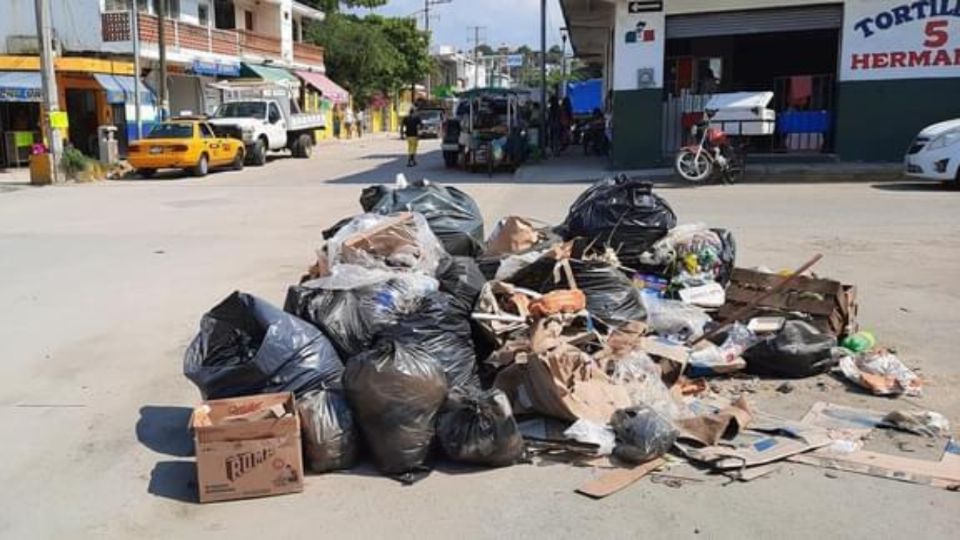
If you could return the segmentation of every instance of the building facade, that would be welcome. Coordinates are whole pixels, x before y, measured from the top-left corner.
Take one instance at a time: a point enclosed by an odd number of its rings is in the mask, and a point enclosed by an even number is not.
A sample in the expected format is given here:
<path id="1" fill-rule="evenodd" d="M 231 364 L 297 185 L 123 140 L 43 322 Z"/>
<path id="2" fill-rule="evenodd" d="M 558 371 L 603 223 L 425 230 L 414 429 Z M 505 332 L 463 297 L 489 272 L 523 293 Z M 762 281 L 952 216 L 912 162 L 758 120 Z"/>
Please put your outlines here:
<path id="1" fill-rule="evenodd" d="M 349 101 L 349 95 L 326 78 L 322 49 L 303 42 L 303 27 L 307 20 L 323 20 L 323 13 L 292 0 L 165 0 L 167 8 L 164 28 L 167 60 L 168 110 L 173 114 L 210 114 L 219 106 L 219 92 L 209 83 L 239 78 L 260 78 L 290 87 L 304 108 L 315 109 Z M 50 0 L 61 108 L 69 113 L 69 142 L 85 153 L 95 156 L 97 126 L 116 125 L 122 149 L 127 141 L 147 132 L 158 119 L 159 105 L 154 97 L 159 84 L 159 0 Z M 37 131 L 40 98 L 38 48 L 34 0 L 5 0 L 5 16 L 0 19 L 0 133 L 24 143 L 28 137 L 22 129 L 25 123 Z M 142 80 L 140 125 L 136 125 L 133 89 L 136 76 Z M 141 73 L 134 74 L 134 36 L 138 37 Z M 9 164 L 22 150 L 4 148 L 4 161 Z"/>
<path id="2" fill-rule="evenodd" d="M 582 60 L 603 65 L 604 82 L 613 116 L 613 161 L 618 167 L 644 167 L 662 164 L 684 141 L 690 124 L 701 116 L 706 102 L 712 94 L 742 91 L 774 92 L 770 107 L 778 113 L 775 135 L 751 138 L 751 152 L 793 155 L 821 155 L 846 161 L 899 161 L 918 130 L 931 123 L 960 116 L 960 0 L 850 0 L 827 2 L 820 0 L 640 0 L 560 0 L 575 51 Z"/>

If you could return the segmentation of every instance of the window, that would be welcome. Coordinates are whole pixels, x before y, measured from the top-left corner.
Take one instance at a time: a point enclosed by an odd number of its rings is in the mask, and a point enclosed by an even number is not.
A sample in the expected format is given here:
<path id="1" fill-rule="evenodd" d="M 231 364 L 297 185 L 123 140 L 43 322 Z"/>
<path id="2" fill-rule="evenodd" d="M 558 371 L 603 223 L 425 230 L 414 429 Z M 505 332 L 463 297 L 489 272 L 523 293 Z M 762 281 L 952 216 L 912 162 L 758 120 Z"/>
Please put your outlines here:
<path id="1" fill-rule="evenodd" d="M 296 42 L 303 42 L 301 31 L 300 33 L 301 24 L 299 19 L 294 19 L 292 23 L 292 28 L 293 40 Z"/>
<path id="2" fill-rule="evenodd" d="M 180 0 L 151 0 L 152 14 L 159 15 L 161 1 L 165 2 L 165 16 L 170 19 L 179 19 L 180 15 Z M 138 3 L 143 4 L 142 0 L 138 0 Z M 146 11 L 142 6 L 140 11 Z"/>
<path id="3" fill-rule="evenodd" d="M 244 10 L 244 19 L 245 27 L 244 25 L 245 30 L 250 31 L 254 31 L 254 15 L 253 11 L 249 10 Z"/>
<path id="4" fill-rule="evenodd" d="M 157 125 L 146 137 L 148 139 L 189 139 L 193 137 L 193 125 L 184 123 L 166 123 Z"/>
<path id="5" fill-rule="evenodd" d="M 106 0 L 104 6 L 104 12 L 123 11 L 129 11 L 130 5 L 129 0 Z"/>
<path id="6" fill-rule="evenodd" d="M 235 102 L 233 103 L 226 103 L 220 106 L 215 115 L 218 118 L 250 118 L 263 119 L 266 112 L 266 107 L 264 102 Z"/>
<path id="7" fill-rule="evenodd" d="M 207 27 L 209 24 L 210 19 L 209 14 L 209 3 L 201 2 L 198 6 L 198 21 L 200 26 Z"/>
<path id="8" fill-rule="evenodd" d="M 236 29 L 236 14 L 235 7 L 232 0 L 214 0 L 214 9 L 215 27 L 221 29 Z"/>
<path id="9" fill-rule="evenodd" d="M 280 111 L 278 107 L 275 103 L 271 103 L 269 111 L 269 117 L 268 121 L 272 124 L 278 123 L 282 118 Z"/>
<path id="10" fill-rule="evenodd" d="M 202 138 L 215 138 L 215 134 L 209 124 L 205 123 L 200 123 L 200 129 Z"/>

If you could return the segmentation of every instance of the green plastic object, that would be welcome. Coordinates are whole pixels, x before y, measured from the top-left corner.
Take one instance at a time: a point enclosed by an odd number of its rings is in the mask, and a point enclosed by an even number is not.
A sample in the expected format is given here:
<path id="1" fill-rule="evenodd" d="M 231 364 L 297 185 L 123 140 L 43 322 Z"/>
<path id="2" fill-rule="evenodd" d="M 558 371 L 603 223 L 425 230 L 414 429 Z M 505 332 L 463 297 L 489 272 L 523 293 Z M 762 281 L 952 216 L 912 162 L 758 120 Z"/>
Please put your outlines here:
<path id="1" fill-rule="evenodd" d="M 848 336 L 841 342 L 841 346 L 855 353 L 865 352 L 876 346 L 876 340 L 874 335 L 870 332 L 866 331 L 862 331 L 852 335 Z"/>

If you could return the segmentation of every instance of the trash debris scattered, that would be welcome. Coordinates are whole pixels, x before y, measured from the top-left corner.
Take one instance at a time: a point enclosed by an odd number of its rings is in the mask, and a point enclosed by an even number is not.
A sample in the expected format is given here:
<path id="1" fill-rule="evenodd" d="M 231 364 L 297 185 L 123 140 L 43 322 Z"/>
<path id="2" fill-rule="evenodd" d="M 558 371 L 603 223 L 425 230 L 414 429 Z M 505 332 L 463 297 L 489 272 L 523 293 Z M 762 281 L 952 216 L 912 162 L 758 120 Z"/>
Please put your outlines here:
<path id="1" fill-rule="evenodd" d="M 881 349 L 857 354 L 853 356 L 845 355 L 840 359 L 838 369 L 847 379 L 877 395 L 889 395 L 904 394 L 912 396 L 919 396 L 922 392 L 922 384 L 918 376 L 903 364 L 895 354 Z"/>
<path id="2" fill-rule="evenodd" d="M 326 231 L 315 262 L 300 282 L 288 288 L 283 311 L 247 294 L 234 293 L 202 318 L 200 331 L 184 355 L 184 373 L 199 389 L 208 402 L 197 409 L 191 422 L 197 437 L 201 502 L 301 491 L 304 462 L 311 473 L 349 470 L 368 456 L 381 472 L 409 483 L 424 477 L 438 458 L 480 467 L 506 467 L 538 459 L 594 468 L 595 478 L 575 490 L 594 499 L 608 496 L 649 475 L 674 488 L 703 479 L 672 474 L 679 465 L 707 478 L 745 482 L 769 476 L 790 461 L 946 487 L 960 483 L 960 448 L 951 440 L 939 463 L 872 453 L 863 448 L 871 430 L 885 427 L 893 437 L 926 437 L 918 444 L 895 440 L 905 452 L 921 449 L 931 438 L 951 436 L 949 420 L 935 412 L 903 409 L 882 413 L 819 403 L 799 422 L 764 412 L 763 399 L 787 399 L 843 384 L 827 377 L 801 382 L 832 369 L 879 396 L 919 395 L 922 381 L 870 332 L 858 332 L 856 288 L 809 274 L 820 254 L 793 271 L 779 274 L 736 267 L 737 245 L 731 232 L 699 223 L 678 226 L 675 211 L 647 182 L 621 176 L 592 185 L 574 202 L 563 224 L 555 228 L 531 218 L 512 216 L 500 220 L 487 240 L 483 236 L 483 217 L 474 200 L 458 189 L 399 177 L 395 186 L 372 186 L 361 193 L 362 214 L 341 220 Z M 257 467 L 269 457 L 272 467 Z"/>

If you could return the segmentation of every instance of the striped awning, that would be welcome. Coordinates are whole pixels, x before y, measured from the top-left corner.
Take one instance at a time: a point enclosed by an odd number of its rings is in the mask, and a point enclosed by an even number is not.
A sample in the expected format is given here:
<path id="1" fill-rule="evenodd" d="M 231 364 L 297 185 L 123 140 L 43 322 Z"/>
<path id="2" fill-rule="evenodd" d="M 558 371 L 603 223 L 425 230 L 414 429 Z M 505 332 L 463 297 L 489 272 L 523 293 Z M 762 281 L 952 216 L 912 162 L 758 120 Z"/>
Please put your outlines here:
<path id="1" fill-rule="evenodd" d="M 343 104 L 349 103 L 350 99 L 350 94 L 344 89 L 324 74 L 323 73 L 307 71 L 296 71 L 296 74 L 309 84 L 321 92 L 322 96 L 334 103 Z"/>

